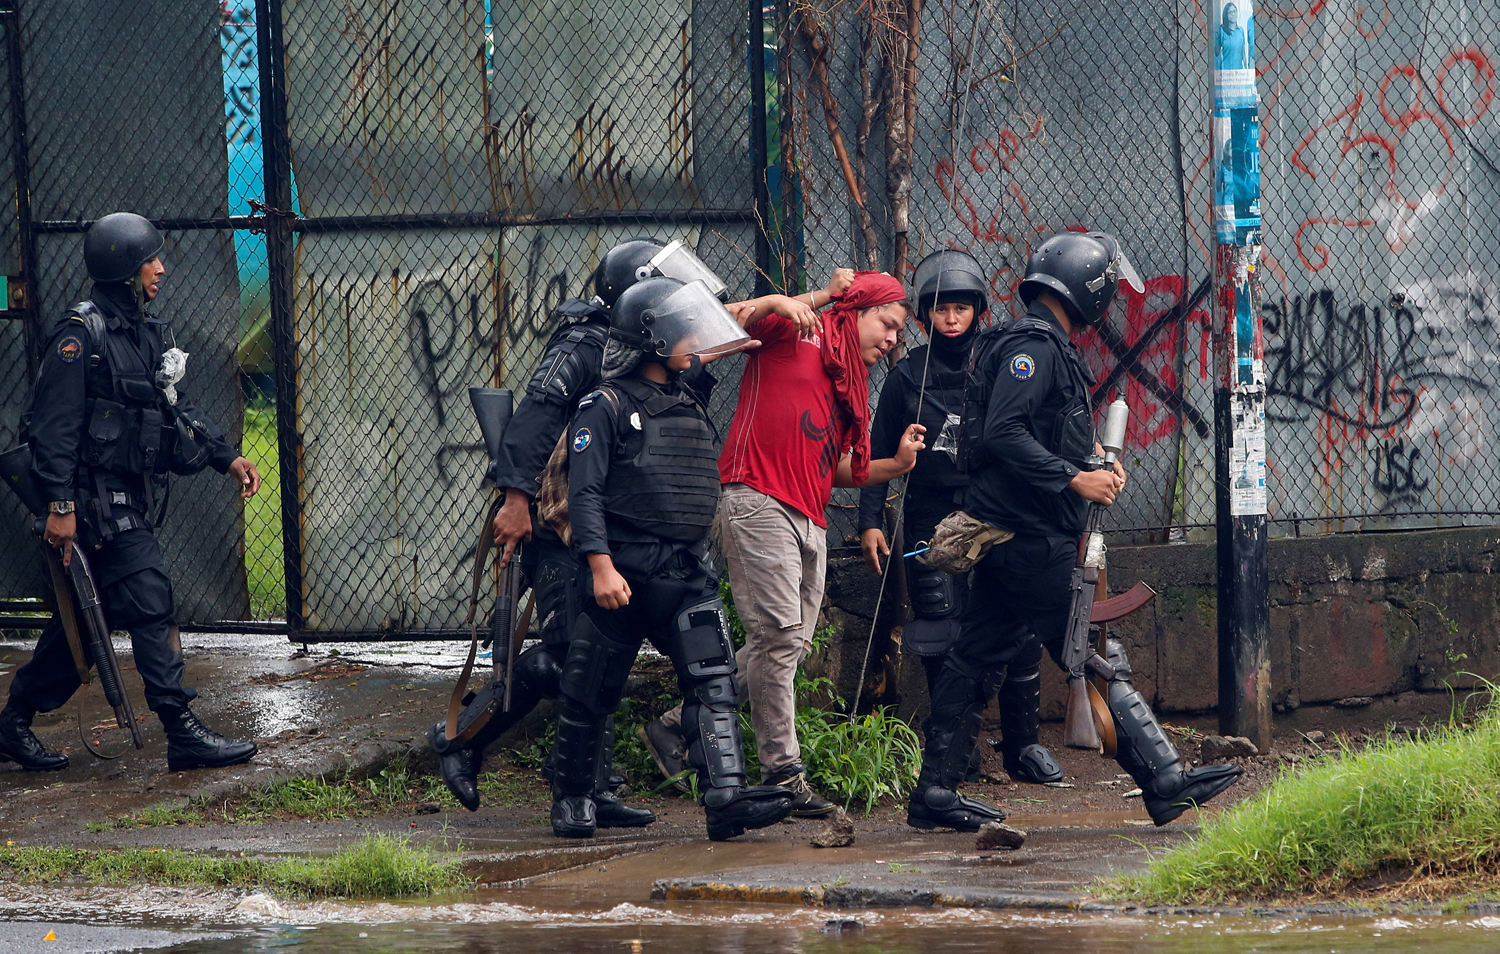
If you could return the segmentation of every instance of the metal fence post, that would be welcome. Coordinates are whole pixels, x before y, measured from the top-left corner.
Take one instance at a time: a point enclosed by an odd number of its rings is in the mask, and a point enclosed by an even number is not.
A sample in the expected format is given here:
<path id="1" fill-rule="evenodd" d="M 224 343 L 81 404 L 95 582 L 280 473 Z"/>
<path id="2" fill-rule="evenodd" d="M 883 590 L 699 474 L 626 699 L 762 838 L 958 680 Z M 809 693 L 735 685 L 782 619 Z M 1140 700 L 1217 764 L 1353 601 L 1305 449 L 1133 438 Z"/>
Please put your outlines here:
<path id="1" fill-rule="evenodd" d="M 0 5 L 0 29 L 4 30 L 10 92 L 13 162 L 19 254 L 19 289 L 14 281 L 9 288 L 10 301 L 0 303 L 0 307 L 22 313 L 27 343 L 26 353 L 28 377 L 35 377 L 38 353 L 44 341 L 35 306 L 37 250 L 31 203 L 29 135 L 27 124 L 20 14 L 14 0 Z"/>
<path id="2" fill-rule="evenodd" d="M 293 307 L 293 274 L 292 187 L 289 145 L 287 139 L 287 104 L 280 0 L 256 0 L 256 8 L 269 292 L 276 386 L 275 398 L 277 422 L 287 623 L 293 637 L 303 626 L 299 477 L 301 448 L 297 416 L 298 375 Z"/>
<path id="3" fill-rule="evenodd" d="M 1258 100 L 1254 68 L 1254 20 L 1248 2 L 1213 7 L 1220 15 L 1210 22 L 1213 86 L 1210 157 L 1214 212 L 1213 329 L 1216 371 L 1215 412 L 1219 706 L 1220 732 L 1248 738 L 1264 751 L 1271 743 L 1265 412 L 1264 346 L 1260 310 L 1260 283 L 1256 273 L 1261 251 L 1259 171 Z M 1248 13 L 1238 22 L 1241 7 Z"/>

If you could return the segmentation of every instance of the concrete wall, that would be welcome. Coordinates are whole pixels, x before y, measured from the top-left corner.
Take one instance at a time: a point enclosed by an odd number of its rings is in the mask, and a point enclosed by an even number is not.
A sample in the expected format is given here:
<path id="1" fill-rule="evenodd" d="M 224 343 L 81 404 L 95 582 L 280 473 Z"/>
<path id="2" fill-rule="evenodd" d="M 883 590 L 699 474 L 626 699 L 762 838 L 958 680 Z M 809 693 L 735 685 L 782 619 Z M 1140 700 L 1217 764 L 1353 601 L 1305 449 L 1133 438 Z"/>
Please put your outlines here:
<path id="1" fill-rule="evenodd" d="M 1500 527 L 1390 533 L 1334 535 L 1275 540 L 1270 543 L 1272 695 L 1278 712 L 1355 697 L 1469 686 L 1500 671 L 1500 580 L 1494 574 Z M 1115 547 L 1109 553 L 1111 591 L 1116 593 L 1144 580 L 1161 594 L 1153 603 L 1115 627 L 1128 649 L 1139 687 L 1161 712 L 1210 711 L 1217 702 L 1217 630 L 1214 549 L 1212 542 L 1162 546 Z M 879 580 L 856 560 L 840 560 L 830 566 L 826 619 L 839 633 L 813 662 L 851 696 L 858 677 L 861 652 L 867 641 Z M 885 675 L 899 693 L 901 713 L 921 716 L 927 705 L 921 666 L 908 656 Z M 1061 718 L 1062 676 L 1051 664 L 1044 664 L 1044 717 Z"/>

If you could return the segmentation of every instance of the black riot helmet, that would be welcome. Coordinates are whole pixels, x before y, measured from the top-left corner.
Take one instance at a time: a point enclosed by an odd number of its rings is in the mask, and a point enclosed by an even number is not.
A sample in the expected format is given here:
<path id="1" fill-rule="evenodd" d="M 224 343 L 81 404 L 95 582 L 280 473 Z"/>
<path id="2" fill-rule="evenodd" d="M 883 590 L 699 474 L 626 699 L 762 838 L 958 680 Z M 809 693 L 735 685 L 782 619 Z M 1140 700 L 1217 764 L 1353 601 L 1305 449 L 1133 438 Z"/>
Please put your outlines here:
<path id="1" fill-rule="evenodd" d="M 923 327 L 930 327 L 930 312 L 936 305 L 952 301 L 973 305 L 976 320 L 988 310 L 987 295 L 987 279 L 979 263 L 967 252 L 949 249 L 936 252 L 924 258 L 917 266 L 913 274 L 912 285 L 916 302 L 916 317 Z"/>
<path id="2" fill-rule="evenodd" d="M 98 282 L 125 282 L 137 276 L 142 266 L 160 253 L 165 241 L 161 234 L 145 217 L 127 212 L 116 212 L 105 216 L 91 225 L 84 237 L 84 258 L 89 277 Z"/>
<path id="3" fill-rule="evenodd" d="M 662 361 L 675 355 L 694 354 L 707 357 L 730 354 L 743 349 L 752 339 L 702 280 L 687 282 L 665 277 L 650 277 L 633 284 L 622 293 L 611 310 L 611 337 L 640 348 L 646 360 Z"/>
<path id="4" fill-rule="evenodd" d="M 654 238 L 636 238 L 620 243 L 609 250 L 596 268 L 593 281 L 596 296 L 608 307 L 613 307 L 623 292 L 637 282 L 654 277 L 671 277 L 683 282 L 703 281 L 720 301 L 726 300 L 727 286 L 681 241 L 664 242 Z"/>
<path id="5" fill-rule="evenodd" d="M 1102 232 L 1063 232 L 1050 237 L 1029 257 L 1024 278 L 1019 289 L 1023 301 L 1030 305 L 1042 291 L 1051 292 L 1061 301 L 1071 321 L 1076 324 L 1095 325 L 1102 321 L 1115 295 L 1120 282 L 1124 281 L 1138 292 L 1144 292 L 1144 284 L 1113 236 Z"/>

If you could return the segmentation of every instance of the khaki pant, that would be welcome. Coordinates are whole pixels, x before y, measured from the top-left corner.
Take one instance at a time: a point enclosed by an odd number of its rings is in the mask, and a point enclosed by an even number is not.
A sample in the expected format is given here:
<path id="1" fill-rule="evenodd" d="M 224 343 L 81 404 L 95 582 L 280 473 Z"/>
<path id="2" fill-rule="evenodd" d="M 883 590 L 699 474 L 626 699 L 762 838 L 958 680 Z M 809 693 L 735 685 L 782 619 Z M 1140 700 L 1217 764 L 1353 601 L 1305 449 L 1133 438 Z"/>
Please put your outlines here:
<path id="1" fill-rule="evenodd" d="M 800 761 L 800 748 L 795 731 L 794 675 L 810 647 L 824 592 L 827 558 L 826 531 L 796 509 L 743 484 L 725 484 L 721 494 L 713 529 L 716 541 L 725 558 L 734 605 L 746 632 L 746 644 L 736 655 L 740 698 L 749 701 L 763 779 Z M 661 717 L 667 725 L 680 726 L 680 706 Z"/>

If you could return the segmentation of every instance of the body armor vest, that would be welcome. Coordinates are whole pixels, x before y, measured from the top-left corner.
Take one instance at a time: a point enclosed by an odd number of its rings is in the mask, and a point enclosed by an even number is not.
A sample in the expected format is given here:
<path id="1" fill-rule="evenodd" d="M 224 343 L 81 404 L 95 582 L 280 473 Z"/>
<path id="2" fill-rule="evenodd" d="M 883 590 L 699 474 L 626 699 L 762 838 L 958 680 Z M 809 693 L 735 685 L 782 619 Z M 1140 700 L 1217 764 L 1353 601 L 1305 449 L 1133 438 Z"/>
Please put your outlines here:
<path id="1" fill-rule="evenodd" d="M 958 460 L 959 469 L 966 474 L 990 462 L 979 448 L 990 397 L 998 367 L 985 360 L 998 347 L 1006 336 L 1018 334 L 1051 341 L 1058 346 L 1069 383 L 1070 399 L 1057 414 L 1053 429 L 1053 439 L 1047 450 L 1081 469 L 1088 469 L 1086 461 L 1092 453 L 1095 440 L 1091 402 L 1090 383 L 1083 368 L 1068 353 L 1065 339 L 1059 340 L 1061 333 L 1048 322 L 1027 316 L 1006 325 L 986 330 L 977 344 L 966 375 Z"/>
<path id="2" fill-rule="evenodd" d="M 918 454 L 917 464 L 911 473 L 911 482 L 920 486 L 943 487 L 967 486 L 968 480 L 948 457 L 941 439 L 951 414 L 956 422 L 963 410 L 966 376 L 966 371 L 942 371 L 930 366 L 925 345 L 914 350 L 897 365 L 897 372 L 904 377 L 905 395 L 904 421 L 921 423 L 926 429 L 927 451 Z M 924 391 L 921 378 L 925 367 L 926 386 Z"/>
<path id="3" fill-rule="evenodd" d="M 147 339 L 137 346 L 123 330 L 109 331 L 92 301 L 83 301 L 69 310 L 83 319 L 90 336 L 89 373 L 86 386 L 85 425 L 79 459 L 88 467 L 144 477 L 167 471 L 171 463 L 171 439 L 164 439 L 164 425 L 170 423 L 164 412 L 165 396 L 156 384 L 153 361 L 160 349 L 155 333 L 142 324 L 138 332 Z M 99 373 L 102 364 L 108 367 L 108 378 Z"/>
<path id="4" fill-rule="evenodd" d="M 702 408 L 685 393 L 664 393 L 643 379 L 627 378 L 607 382 L 604 389 L 617 391 L 620 401 L 616 447 L 603 492 L 605 512 L 637 528 L 670 540 L 693 544 L 706 537 L 716 509 L 720 483 L 714 432 Z M 639 442 L 629 438 L 639 426 Z M 632 455 L 627 448 L 633 444 L 638 448 Z"/>

